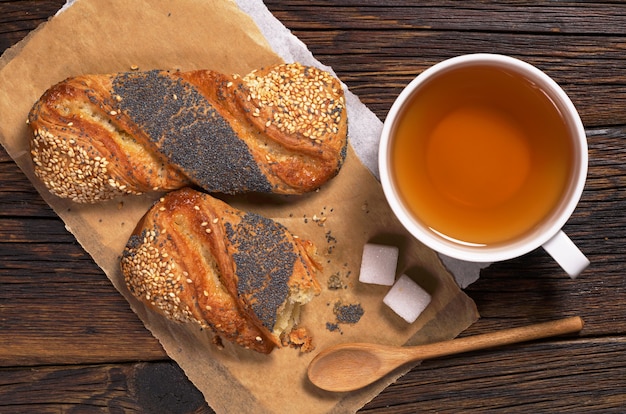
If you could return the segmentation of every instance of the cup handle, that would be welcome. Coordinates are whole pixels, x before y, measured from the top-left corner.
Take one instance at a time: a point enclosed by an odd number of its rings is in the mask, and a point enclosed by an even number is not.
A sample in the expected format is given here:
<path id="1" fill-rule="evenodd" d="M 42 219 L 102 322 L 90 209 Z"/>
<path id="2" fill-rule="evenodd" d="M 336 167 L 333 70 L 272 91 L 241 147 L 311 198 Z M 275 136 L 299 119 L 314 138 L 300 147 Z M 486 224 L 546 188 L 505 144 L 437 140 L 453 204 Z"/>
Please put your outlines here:
<path id="1" fill-rule="evenodd" d="M 565 233 L 561 230 L 542 246 L 568 274 L 573 279 L 577 277 L 590 263 L 588 259 L 584 255 Z"/>

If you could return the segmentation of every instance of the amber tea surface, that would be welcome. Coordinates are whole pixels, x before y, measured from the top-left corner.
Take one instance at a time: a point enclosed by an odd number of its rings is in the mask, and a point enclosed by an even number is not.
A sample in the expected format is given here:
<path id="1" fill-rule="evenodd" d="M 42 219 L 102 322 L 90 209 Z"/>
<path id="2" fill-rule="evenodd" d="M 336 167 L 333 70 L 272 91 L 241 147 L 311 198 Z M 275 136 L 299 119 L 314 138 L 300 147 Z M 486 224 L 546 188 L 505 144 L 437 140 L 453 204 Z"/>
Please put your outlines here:
<path id="1" fill-rule="evenodd" d="M 423 224 L 446 238 L 469 245 L 495 245 L 513 240 L 529 232 L 553 210 L 565 191 L 573 160 L 573 150 L 567 127 L 554 103 L 538 88 L 519 75 L 492 67 L 472 67 L 439 74 L 416 92 L 397 123 L 392 151 L 392 175 L 405 204 Z"/>

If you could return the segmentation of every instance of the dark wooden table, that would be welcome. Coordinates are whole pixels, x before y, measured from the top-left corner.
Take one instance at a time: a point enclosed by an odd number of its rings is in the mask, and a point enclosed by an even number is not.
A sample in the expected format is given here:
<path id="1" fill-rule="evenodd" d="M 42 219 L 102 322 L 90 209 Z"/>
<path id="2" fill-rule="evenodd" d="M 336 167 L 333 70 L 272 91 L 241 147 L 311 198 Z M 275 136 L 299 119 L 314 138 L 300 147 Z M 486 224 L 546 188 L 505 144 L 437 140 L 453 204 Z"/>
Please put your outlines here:
<path id="1" fill-rule="evenodd" d="M 618 2 L 560 1 L 482 1 L 270 0 L 267 7 L 310 48 L 318 60 L 333 67 L 340 77 L 382 120 L 402 87 L 428 66 L 451 56 L 475 52 L 496 52 L 521 58 L 544 70 L 563 86 L 579 109 L 588 134 L 590 162 L 588 181 L 581 202 L 564 229 L 593 263 L 578 280 L 570 280 L 542 250 L 484 269 L 478 282 L 465 289 L 477 304 L 482 319 L 462 335 L 467 335 L 579 314 L 587 323 L 580 337 L 552 339 L 427 361 L 394 384 L 363 408 L 362 412 L 404 413 L 437 411 L 442 412 L 480 410 L 515 412 L 626 411 L 626 256 L 626 44 L 626 5 Z M 0 412 L 132 412 L 161 413 L 211 412 L 198 391 L 189 383 L 98 268 L 39 195 L 4 150 L 0 149 Z M 16 43 L 65 4 L 65 0 L 0 1 L 0 52 Z"/>

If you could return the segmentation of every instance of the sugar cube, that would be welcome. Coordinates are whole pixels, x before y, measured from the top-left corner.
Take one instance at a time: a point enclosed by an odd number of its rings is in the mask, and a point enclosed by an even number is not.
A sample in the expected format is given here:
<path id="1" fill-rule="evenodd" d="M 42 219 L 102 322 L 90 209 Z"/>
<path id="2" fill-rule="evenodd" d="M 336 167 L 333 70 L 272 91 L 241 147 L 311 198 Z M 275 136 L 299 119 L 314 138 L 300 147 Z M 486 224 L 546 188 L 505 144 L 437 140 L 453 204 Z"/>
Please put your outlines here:
<path id="1" fill-rule="evenodd" d="M 425 309 L 431 301 L 431 295 L 405 274 L 403 274 L 398 279 L 383 299 L 383 302 L 393 310 L 397 314 L 409 323 L 413 323 Z"/>
<path id="2" fill-rule="evenodd" d="M 364 244 L 364 246 L 359 277 L 359 281 L 363 283 L 375 284 L 388 286 L 392 286 L 394 282 L 396 273 L 399 251 L 398 247 L 371 243 Z"/>

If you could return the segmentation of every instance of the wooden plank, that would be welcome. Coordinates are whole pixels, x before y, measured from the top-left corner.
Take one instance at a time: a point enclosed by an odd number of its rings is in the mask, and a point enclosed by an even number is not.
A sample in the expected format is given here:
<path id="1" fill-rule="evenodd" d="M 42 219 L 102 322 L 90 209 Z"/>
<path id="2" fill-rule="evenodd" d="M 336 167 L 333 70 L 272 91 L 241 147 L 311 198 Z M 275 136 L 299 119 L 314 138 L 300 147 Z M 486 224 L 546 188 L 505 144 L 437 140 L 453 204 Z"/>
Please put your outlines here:
<path id="1" fill-rule="evenodd" d="M 42 243 L 53 244 L 76 243 L 74 236 L 66 230 L 62 221 L 58 218 L 43 218 L 38 220 L 31 218 L 0 218 L 0 240 L 4 243 L 10 242 L 13 243 Z"/>
<path id="2" fill-rule="evenodd" d="M 96 363 L 135 360 L 152 360 L 166 358 L 165 353 L 158 342 L 150 333 L 130 308 L 128 304 L 93 261 L 69 235 L 63 243 L 45 242 L 59 230 L 57 224 L 53 225 L 51 232 L 42 229 L 54 220 L 31 220 L 24 222 L 37 227 L 37 232 L 31 233 L 37 242 L 0 242 L 0 345 L 0 366 L 30 365 L 64 363 Z M 17 220 L 0 220 L 0 229 L 6 225 Z"/>
<path id="3" fill-rule="evenodd" d="M 182 370 L 173 362 L 164 361 L 155 363 L 111 364 L 84 366 L 51 366 L 26 369 L 0 368 L 0 412 L 23 413 L 95 413 L 106 412 L 110 413 L 129 412 L 158 413 L 213 413 L 204 400 L 203 396 L 187 378 Z"/>
<path id="4" fill-rule="evenodd" d="M 32 184 L 10 157 L 2 146 L 0 146 L 0 184 L 0 217 L 56 217 L 56 215 L 48 205 L 39 195 Z"/>
<path id="5" fill-rule="evenodd" d="M 385 390 L 373 401 L 364 407 L 362 413 L 460 412 L 459 411 L 488 409 L 500 412 L 532 413 L 547 412 L 620 412 L 626 404 L 626 355 L 623 351 L 626 341 L 625 337 L 609 337 L 585 341 L 553 341 L 525 344 L 424 362 Z"/>
<path id="6" fill-rule="evenodd" d="M 287 5 L 277 0 L 265 1 L 270 10 L 287 26 L 295 30 L 331 30 L 339 28 L 346 30 L 362 29 L 375 30 L 409 29 L 418 30 L 444 30 L 462 32 L 476 31 L 485 32 L 555 33 L 596 34 L 626 34 L 626 27 L 622 24 L 626 11 L 625 5 L 612 3 L 586 4 L 584 13 L 580 13 L 580 6 L 574 2 L 536 1 L 463 2 L 441 1 L 415 2 L 409 5 L 404 1 L 342 1 L 340 5 L 332 0 L 317 1 L 313 2 L 304 0 L 291 2 Z"/>
<path id="7" fill-rule="evenodd" d="M 13 45 L 19 41 L 40 24 L 44 22 L 65 4 L 65 0 L 29 0 L 27 1 L 13 1 L 3 2 L 2 7 L 2 13 L 0 13 L 0 53 Z"/>

